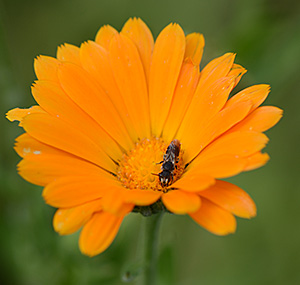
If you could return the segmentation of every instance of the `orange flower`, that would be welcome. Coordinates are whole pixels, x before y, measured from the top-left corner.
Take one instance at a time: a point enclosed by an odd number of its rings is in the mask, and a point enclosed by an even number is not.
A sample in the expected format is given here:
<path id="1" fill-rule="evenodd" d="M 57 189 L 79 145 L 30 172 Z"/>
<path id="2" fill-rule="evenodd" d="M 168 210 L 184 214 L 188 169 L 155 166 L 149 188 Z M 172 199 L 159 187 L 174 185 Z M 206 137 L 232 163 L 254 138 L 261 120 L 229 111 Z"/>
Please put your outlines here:
<path id="1" fill-rule="evenodd" d="M 23 159 L 18 166 L 20 175 L 30 182 L 44 187 L 43 196 L 47 204 L 58 208 L 53 221 L 55 230 L 62 235 L 73 233 L 82 228 L 79 244 L 82 253 L 92 256 L 101 253 L 111 244 L 117 233 L 124 216 L 133 211 L 138 211 L 145 215 L 164 210 L 177 214 L 187 214 L 205 229 L 217 235 L 226 235 L 236 230 L 236 217 L 250 218 L 256 215 L 256 207 L 249 195 L 233 184 L 220 180 L 264 165 L 269 157 L 261 152 L 269 139 L 262 133 L 276 124 L 282 115 L 281 109 L 269 106 L 259 107 L 269 94 L 269 86 L 262 84 L 246 88 L 228 99 L 230 93 L 246 70 L 234 62 L 235 54 L 229 53 L 213 60 L 200 72 L 199 68 L 204 46 L 204 39 L 201 34 L 193 33 L 186 36 L 178 24 L 171 24 L 162 30 L 155 42 L 150 31 L 141 19 L 128 19 L 120 33 L 110 26 L 100 28 L 95 40 L 83 43 L 80 48 L 67 44 L 58 48 L 57 57 L 40 56 L 35 61 L 35 69 L 38 80 L 32 86 L 32 94 L 38 105 L 25 109 L 14 109 L 8 112 L 7 117 L 10 121 L 18 120 L 26 132 L 16 139 L 15 149 Z M 167 148 L 173 139 L 179 140 L 181 147 L 179 155 L 166 157 Z M 171 167 L 166 173 L 169 182 L 164 185 L 159 176 L 166 167 L 162 160 L 171 162 Z"/>

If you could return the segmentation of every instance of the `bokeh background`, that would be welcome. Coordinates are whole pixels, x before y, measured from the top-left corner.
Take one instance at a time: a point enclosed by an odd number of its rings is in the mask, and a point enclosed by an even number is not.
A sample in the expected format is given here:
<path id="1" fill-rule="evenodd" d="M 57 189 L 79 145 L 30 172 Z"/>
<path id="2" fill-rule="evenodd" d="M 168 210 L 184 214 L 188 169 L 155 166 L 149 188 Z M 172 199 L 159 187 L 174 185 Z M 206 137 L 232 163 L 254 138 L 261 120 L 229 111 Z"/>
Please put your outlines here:
<path id="1" fill-rule="evenodd" d="M 40 54 L 55 56 L 57 46 L 65 42 L 77 45 L 86 40 L 93 39 L 99 27 L 105 24 L 110 24 L 119 30 L 130 16 L 140 16 L 150 27 L 155 36 L 170 22 L 178 22 L 186 33 L 197 31 L 204 34 L 206 42 L 203 64 L 229 50 L 237 53 L 237 62 L 249 69 L 236 90 L 258 83 L 269 83 L 273 90 L 266 103 L 284 108 L 284 119 L 274 128 L 266 133 L 271 139 L 266 149 L 272 158 L 265 167 L 230 179 L 247 191 L 257 203 L 258 216 L 250 221 L 239 219 L 237 233 L 226 237 L 217 237 L 205 231 L 186 216 L 165 215 L 161 229 L 159 271 L 161 284 L 189 285 L 204 284 L 300 284 L 300 200 L 299 173 L 300 111 L 300 2 L 296 0 L 209 1 L 189 0 L 146 1 L 142 0 L 112 0 L 108 1 L 94 0 L 0 0 L 0 139 L 1 153 L 0 178 L 0 284 L 35 285 L 46 284 L 122 284 L 122 275 L 129 269 L 138 270 L 143 244 L 142 233 L 144 218 L 137 214 L 132 214 L 127 217 L 113 245 L 101 255 L 91 258 L 82 255 L 77 247 L 78 234 L 61 237 L 52 230 L 53 208 L 45 205 L 41 197 L 41 188 L 31 185 L 18 176 L 15 167 L 19 160 L 12 148 L 15 139 L 23 130 L 5 120 L 4 114 L 13 107 L 28 107 L 34 103 L 30 93 L 30 86 L 34 79 L 33 58 Z M 139 284 L 141 278 L 137 278 L 128 284 Z"/>

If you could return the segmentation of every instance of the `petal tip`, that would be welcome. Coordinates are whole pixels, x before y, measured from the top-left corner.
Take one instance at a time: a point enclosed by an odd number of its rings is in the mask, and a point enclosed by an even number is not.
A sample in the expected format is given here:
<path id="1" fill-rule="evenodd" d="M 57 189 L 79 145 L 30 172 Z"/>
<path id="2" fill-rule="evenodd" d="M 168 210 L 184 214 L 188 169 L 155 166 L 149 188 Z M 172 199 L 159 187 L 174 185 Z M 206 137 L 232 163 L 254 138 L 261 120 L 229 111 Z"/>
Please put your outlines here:
<path id="1" fill-rule="evenodd" d="M 12 112 L 18 108 L 14 108 L 16 109 L 9 110 L 5 115 L 6 119 L 7 119 L 11 122 L 15 121 L 15 119 L 14 112 Z"/>

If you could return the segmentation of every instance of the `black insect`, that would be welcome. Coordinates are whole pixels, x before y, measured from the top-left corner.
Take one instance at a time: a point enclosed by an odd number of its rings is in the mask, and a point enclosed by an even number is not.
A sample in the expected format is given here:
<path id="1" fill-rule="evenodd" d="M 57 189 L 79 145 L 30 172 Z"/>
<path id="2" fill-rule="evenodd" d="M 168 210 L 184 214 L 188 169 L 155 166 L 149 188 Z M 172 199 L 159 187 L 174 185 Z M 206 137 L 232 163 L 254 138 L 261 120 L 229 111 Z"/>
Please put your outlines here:
<path id="1" fill-rule="evenodd" d="M 175 168 L 177 168 L 176 163 L 178 163 L 181 144 L 180 144 L 179 140 L 176 139 L 171 142 L 166 151 L 166 152 L 163 157 L 163 161 L 159 162 L 162 163 L 161 169 L 162 171 L 158 174 L 160 183 L 161 183 L 162 187 L 166 187 L 170 185 L 173 181 L 174 177 L 173 171 L 174 173 Z"/>

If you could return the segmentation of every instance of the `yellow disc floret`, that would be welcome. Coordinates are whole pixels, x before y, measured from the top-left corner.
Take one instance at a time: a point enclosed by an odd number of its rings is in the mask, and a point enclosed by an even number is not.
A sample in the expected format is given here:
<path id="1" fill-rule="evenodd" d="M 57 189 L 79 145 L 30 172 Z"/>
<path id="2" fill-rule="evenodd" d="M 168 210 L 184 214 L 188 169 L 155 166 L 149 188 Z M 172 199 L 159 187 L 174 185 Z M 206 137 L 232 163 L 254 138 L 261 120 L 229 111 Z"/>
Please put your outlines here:
<path id="1" fill-rule="evenodd" d="M 167 188 L 162 186 L 158 178 L 159 173 L 162 171 L 161 168 L 164 155 L 168 146 L 161 138 L 153 138 L 149 139 L 144 139 L 136 143 L 135 148 L 124 154 L 122 159 L 119 163 L 119 166 L 117 170 L 117 174 L 118 178 L 124 186 L 129 189 L 151 189 L 155 191 L 162 191 L 166 192 Z M 181 176 L 183 172 L 182 152 L 180 150 L 179 159 L 173 172 L 173 182 L 177 180 Z"/>

